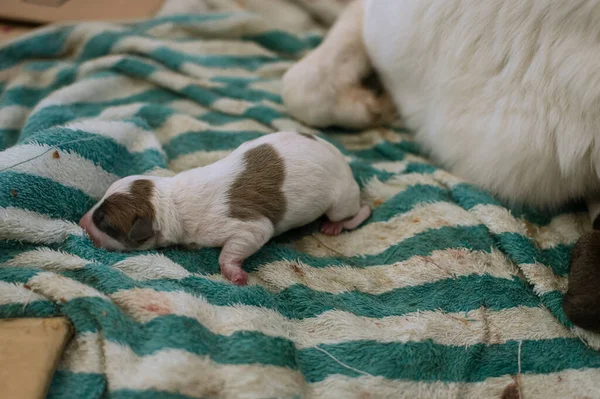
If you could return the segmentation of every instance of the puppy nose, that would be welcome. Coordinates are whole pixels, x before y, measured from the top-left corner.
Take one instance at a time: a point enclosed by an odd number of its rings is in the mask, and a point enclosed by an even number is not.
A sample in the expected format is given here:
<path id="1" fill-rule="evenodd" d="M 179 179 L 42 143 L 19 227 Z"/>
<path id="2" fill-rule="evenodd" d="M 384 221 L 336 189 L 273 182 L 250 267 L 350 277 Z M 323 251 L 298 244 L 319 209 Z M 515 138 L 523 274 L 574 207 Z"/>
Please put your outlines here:
<path id="1" fill-rule="evenodd" d="M 89 225 L 91 217 L 89 213 L 87 213 L 80 219 L 79 224 L 79 226 L 83 228 L 83 229 L 87 231 L 88 230 L 87 227 Z"/>

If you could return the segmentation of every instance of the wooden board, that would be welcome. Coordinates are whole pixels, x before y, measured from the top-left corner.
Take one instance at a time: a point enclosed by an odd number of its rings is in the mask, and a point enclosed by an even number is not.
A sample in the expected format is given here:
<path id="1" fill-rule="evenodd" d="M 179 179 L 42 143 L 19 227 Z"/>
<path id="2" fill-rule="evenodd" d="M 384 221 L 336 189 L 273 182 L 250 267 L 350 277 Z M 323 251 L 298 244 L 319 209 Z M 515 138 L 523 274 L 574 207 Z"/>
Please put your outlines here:
<path id="1" fill-rule="evenodd" d="M 126 20 L 147 18 L 155 15 L 165 0 L 0 0 L 0 18 L 16 21 L 20 21 L 43 24 L 48 23 L 66 21 L 102 20 Z"/>
<path id="2" fill-rule="evenodd" d="M 22 399 L 39 398 L 45 397 L 54 373 L 66 345 L 72 334 L 71 322 L 64 318 L 47 318 L 43 319 L 27 318 L 25 319 L 6 319 L 0 320 L 0 398 Z"/>

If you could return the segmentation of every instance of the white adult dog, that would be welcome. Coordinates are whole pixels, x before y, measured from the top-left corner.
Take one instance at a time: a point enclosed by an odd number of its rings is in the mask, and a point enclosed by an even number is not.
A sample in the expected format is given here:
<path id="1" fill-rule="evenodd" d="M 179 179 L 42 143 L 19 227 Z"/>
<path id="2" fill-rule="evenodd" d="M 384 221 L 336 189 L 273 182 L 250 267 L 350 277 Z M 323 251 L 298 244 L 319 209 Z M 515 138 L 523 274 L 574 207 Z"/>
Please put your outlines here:
<path id="1" fill-rule="evenodd" d="M 419 142 L 434 158 L 458 175 L 507 200 L 549 208 L 556 207 L 576 198 L 588 201 L 592 221 L 600 222 L 600 151 L 600 0 L 356 0 L 349 4 L 320 46 L 288 71 L 283 80 L 283 97 L 290 114 L 313 126 L 337 125 L 360 128 L 376 123 L 397 109 Z M 593 288 L 575 280 L 600 282 L 595 246 L 600 247 L 600 238 L 580 241 L 579 256 L 572 258 L 569 292 L 563 308 L 574 323 L 589 329 L 600 329 L 600 284 Z M 390 97 L 378 96 L 360 84 L 374 69 Z"/>

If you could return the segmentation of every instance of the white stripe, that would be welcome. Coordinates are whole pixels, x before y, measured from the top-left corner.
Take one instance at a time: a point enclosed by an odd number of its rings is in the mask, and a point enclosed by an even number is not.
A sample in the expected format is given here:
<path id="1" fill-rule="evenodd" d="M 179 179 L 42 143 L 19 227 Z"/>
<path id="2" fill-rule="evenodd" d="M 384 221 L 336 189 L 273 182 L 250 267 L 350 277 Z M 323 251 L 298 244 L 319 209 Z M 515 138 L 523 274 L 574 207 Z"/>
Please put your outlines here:
<path id="1" fill-rule="evenodd" d="M 534 285 L 533 289 L 536 294 L 541 295 L 554 291 L 558 291 L 564 293 L 567 291 L 568 279 L 566 276 L 557 276 L 550 267 L 539 263 L 534 263 L 532 264 L 520 264 L 518 265 L 529 282 Z"/>
<path id="2" fill-rule="evenodd" d="M 64 127 L 71 130 L 80 130 L 89 133 L 111 138 L 123 145 L 131 152 L 142 152 L 148 149 L 154 149 L 162 153 L 163 151 L 160 143 L 153 132 L 143 129 L 130 122 L 114 121 L 91 119 L 70 123 Z"/>
<path id="3" fill-rule="evenodd" d="M 246 101 L 228 98 L 220 98 L 214 102 L 210 107 L 214 109 L 225 113 L 237 115 L 241 115 L 251 108 L 258 104 Z"/>
<path id="4" fill-rule="evenodd" d="M 257 271 L 250 273 L 249 285 L 261 285 L 273 292 L 278 292 L 296 284 L 302 284 L 313 290 L 337 294 L 345 292 L 357 291 L 377 295 L 396 289 L 430 283 L 443 279 L 474 275 L 488 275 L 498 278 L 512 279 L 517 273 L 517 268 L 499 252 L 474 252 L 462 248 L 434 251 L 428 256 L 414 256 L 405 261 L 387 265 L 372 266 L 364 268 L 347 266 L 312 267 L 295 260 L 283 260 L 262 265 Z M 191 276 L 201 277 L 215 281 L 227 282 L 220 274 L 208 275 L 190 273 L 178 264 L 163 256 L 158 254 L 133 256 L 113 265 L 133 279 L 144 280 L 167 278 L 182 279 Z"/>
<path id="5" fill-rule="evenodd" d="M 56 80 L 58 75 L 61 71 L 69 69 L 72 66 L 67 63 L 60 62 L 50 68 L 43 70 L 35 70 L 29 69 L 23 70 L 21 74 L 10 80 L 7 89 L 10 89 L 18 87 L 24 87 L 34 89 L 46 89 Z"/>
<path id="6" fill-rule="evenodd" d="M 167 119 L 156 133 L 157 136 L 161 143 L 165 143 L 182 134 L 193 132 L 201 133 L 206 130 L 225 132 L 233 134 L 237 134 L 237 132 L 243 133 L 243 131 L 256 131 L 266 133 L 270 133 L 271 129 L 255 121 L 251 120 L 236 121 L 220 125 L 213 125 L 186 114 L 174 114 Z"/>
<path id="7" fill-rule="evenodd" d="M 0 160 L 0 169 L 4 169 L 44 177 L 66 186 L 75 188 L 96 199 L 101 198 L 106 190 L 114 181 L 118 180 L 118 176 L 111 174 L 87 159 L 74 152 L 57 149 L 45 144 L 32 143 L 11 147 L 1 153 Z"/>
<path id="8" fill-rule="evenodd" d="M 14 240 L 40 244 L 47 244 L 60 243 L 67 239 L 69 235 L 83 235 L 84 233 L 82 229 L 74 223 L 60 219 L 52 219 L 46 216 L 32 211 L 11 207 L 4 208 L 0 207 L 0 239 L 7 240 Z"/>
<path id="9" fill-rule="evenodd" d="M 168 48 L 189 54 L 203 56 L 207 55 L 230 56 L 277 56 L 276 54 L 262 47 L 255 43 L 247 41 L 238 41 L 213 39 L 205 41 L 171 42 L 168 43 Z"/>
<path id="10" fill-rule="evenodd" d="M 66 369 L 76 373 L 91 373 L 104 374 L 104 367 L 103 369 L 104 358 L 103 350 L 104 344 L 104 338 L 98 333 L 87 332 L 75 335 L 69 342 L 61 359 L 59 369 Z"/>
<path id="11" fill-rule="evenodd" d="M 178 112 L 190 115 L 197 118 L 210 111 L 208 109 L 192 101 L 186 100 L 177 100 L 166 104 L 170 108 Z"/>
<path id="12" fill-rule="evenodd" d="M 124 119 L 130 118 L 139 112 L 142 108 L 149 104 L 142 102 L 134 103 L 110 107 L 105 108 L 100 114 L 93 118 L 95 120 L 111 120 L 120 121 Z M 84 117 L 73 122 L 80 122 L 84 120 L 89 120 L 89 117 Z"/>
<path id="13" fill-rule="evenodd" d="M 554 247 L 563 244 L 569 245 L 575 243 L 584 232 L 591 230 L 591 223 L 587 212 L 580 212 L 561 215 L 554 217 L 549 225 L 541 226 L 531 226 L 534 227 L 527 232 L 537 241 L 541 248 L 545 249 Z"/>
<path id="14" fill-rule="evenodd" d="M 3 263 L 0 263 L 0 266 L 11 267 L 34 267 L 43 269 L 49 271 L 54 271 L 58 272 L 64 270 L 79 269 L 92 262 L 74 255 L 59 251 L 52 250 L 48 248 L 39 248 L 34 250 L 20 253 L 11 259 Z"/>
<path id="15" fill-rule="evenodd" d="M 136 58 L 131 55 L 115 54 L 109 54 L 99 58 L 95 58 L 84 62 L 78 67 L 77 72 L 77 81 L 90 77 L 97 72 L 102 71 L 110 70 L 119 62 L 126 59 L 131 58 Z M 144 59 L 144 62 L 151 63 L 153 61 Z M 106 77 L 102 77 L 101 79 L 106 79 Z"/>
<path id="16" fill-rule="evenodd" d="M 163 255 L 159 254 L 148 254 L 129 257 L 111 266 L 121 271 L 130 277 L 139 280 L 146 280 L 166 278 L 173 279 L 182 279 L 191 275 L 188 271 L 178 264 L 172 261 Z"/>
<path id="17" fill-rule="evenodd" d="M 21 129 L 24 125 L 31 110 L 30 108 L 22 106 L 13 105 L 13 106 L 0 107 L 0 129 Z"/>
<path id="18" fill-rule="evenodd" d="M 316 233 L 312 236 L 306 236 L 292 243 L 292 247 L 302 252 L 306 252 L 315 256 L 333 256 L 341 254 L 347 256 L 374 254 L 380 253 L 391 246 L 428 230 L 448 226 L 457 227 L 476 226 L 480 222 L 468 212 L 455 204 L 447 202 L 436 202 L 430 204 L 426 203 L 417 205 L 407 213 L 400 214 L 386 221 L 371 223 L 352 231 L 345 232 L 337 236 L 332 236 Z"/>
<path id="19" fill-rule="evenodd" d="M 198 78 L 211 79 L 209 78 L 225 76 L 226 77 L 254 77 L 256 76 L 254 72 L 240 68 L 216 68 L 208 67 L 197 64 L 190 62 L 184 62 L 180 68 L 182 73 Z"/>
<path id="20" fill-rule="evenodd" d="M 319 134 L 318 130 L 313 129 L 302 124 L 297 121 L 290 119 L 285 118 L 283 119 L 274 119 L 271 123 L 273 128 L 279 131 L 292 131 L 309 134 Z"/>
<path id="21" fill-rule="evenodd" d="M 191 85 L 199 86 L 204 88 L 223 87 L 223 84 L 204 78 L 191 78 L 184 75 L 167 70 L 162 69 L 152 73 L 148 78 L 148 79 L 162 87 L 168 88 L 172 90 L 180 91 Z"/>
<path id="22" fill-rule="evenodd" d="M 124 98 L 145 92 L 156 87 L 146 82 L 122 76 L 111 76 L 98 79 L 87 79 L 78 81 L 70 85 L 53 92 L 43 99 L 34 109 L 33 114 L 41 109 L 50 106 L 71 104 L 80 102 L 95 103 Z M 96 67 L 94 64 L 89 67 Z"/>
<path id="23" fill-rule="evenodd" d="M 526 227 L 524 222 L 515 218 L 508 209 L 494 205 L 484 204 L 479 204 L 470 209 L 470 213 L 474 215 L 478 219 L 489 229 L 492 234 L 511 233 L 516 233 L 522 235 L 527 236 Z"/>
<path id="24" fill-rule="evenodd" d="M 83 297 L 96 297 L 108 300 L 105 295 L 91 287 L 69 278 L 50 272 L 41 272 L 29 279 L 27 283 L 30 287 L 38 293 L 50 299 L 55 302 L 64 302 Z"/>
<path id="25" fill-rule="evenodd" d="M 495 311 L 480 308 L 468 312 L 446 313 L 439 311 L 420 311 L 403 315 L 380 318 L 363 317 L 345 311 L 331 310 L 314 317 L 303 319 L 289 319 L 274 310 L 265 308 L 238 304 L 234 306 L 214 306 L 202 298 L 180 291 L 171 292 L 148 289 L 133 289 L 116 292 L 110 298 L 125 312 L 136 321 L 144 323 L 162 315 L 173 314 L 192 318 L 216 334 L 228 336 L 241 331 L 255 331 L 269 336 L 286 338 L 293 341 L 297 348 L 302 349 L 324 344 L 335 344 L 360 340 L 374 340 L 381 343 L 403 343 L 430 340 L 442 345 L 465 346 L 481 343 L 498 344 L 512 340 L 572 338 L 574 334 L 559 323 L 547 309 L 541 308 L 519 307 Z"/>
<path id="26" fill-rule="evenodd" d="M 26 289 L 22 283 L 8 283 L 0 280 L 0 305 L 16 304 L 22 304 L 26 305 L 36 301 L 44 301 L 45 299 L 43 296 L 39 295 L 30 289 Z"/>
<path id="27" fill-rule="evenodd" d="M 281 61 L 277 62 L 272 62 L 264 64 L 255 71 L 254 74 L 256 76 L 266 78 L 281 78 L 285 72 L 289 69 L 294 65 L 294 61 Z"/>
<path id="28" fill-rule="evenodd" d="M 305 389 L 305 383 L 301 374 L 287 368 L 257 364 L 245 365 L 229 365 L 216 363 L 207 356 L 199 356 L 183 350 L 173 349 L 165 349 L 146 356 L 138 356 L 128 347 L 108 341 L 105 344 L 105 372 L 108 378 L 110 392 L 122 389 L 137 390 L 153 390 L 173 392 L 197 398 L 213 397 L 237 399 L 284 398 L 301 397 Z"/>
<path id="29" fill-rule="evenodd" d="M 282 85 L 281 80 L 267 80 L 265 81 L 260 81 L 249 83 L 248 87 L 252 89 L 257 90 L 268 92 L 277 95 L 281 95 Z"/>
<path id="30" fill-rule="evenodd" d="M 302 284 L 314 290 L 336 294 L 355 291 L 376 295 L 396 289 L 430 283 L 443 279 L 472 275 L 488 275 L 499 278 L 513 279 L 517 272 L 516 267 L 505 259 L 501 253 L 495 251 L 490 254 L 483 252 L 473 252 L 463 248 L 434 251 L 430 256 L 414 256 L 405 261 L 399 262 L 389 265 L 371 266 L 366 268 L 346 266 L 311 267 L 295 260 L 278 261 L 261 266 L 256 272 L 250 273 L 255 279 L 274 293 L 283 290 L 295 284 Z"/>

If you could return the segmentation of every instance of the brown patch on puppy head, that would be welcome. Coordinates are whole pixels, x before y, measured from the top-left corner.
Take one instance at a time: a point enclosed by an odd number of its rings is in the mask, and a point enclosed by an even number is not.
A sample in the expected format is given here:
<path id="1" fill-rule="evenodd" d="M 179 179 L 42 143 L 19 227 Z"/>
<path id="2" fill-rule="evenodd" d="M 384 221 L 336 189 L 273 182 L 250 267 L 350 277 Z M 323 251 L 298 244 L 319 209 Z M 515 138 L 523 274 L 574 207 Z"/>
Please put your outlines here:
<path id="1" fill-rule="evenodd" d="M 568 290 L 563 299 L 563 310 L 570 321 L 574 324 L 584 329 L 596 332 L 600 332 L 600 231 L 593 231 L 583 234 L 577 242 L 573 250 L 569 270 Z"/>
<path id="2" fill-rule="evenodd" d="M 284 160 L 270 144 L 262 144 L 247 151 L 244 155 L 245 169 L 234 181 L 228 192 L 229 208 L 230 217 L 242 220 L 253 220 L 266 217 L 275 225 L 282 219 L 285 213 L 287 203 L 282 189 L 285 178 L 285 167 Z"/>
<path id="3" fill-rule="evenodd" d="M 312 140 L 317 140 L 316 136 L 311 134 L 305 133 L 297 133 L 303 136 Z"/>
<path id="4" fill-rule="evenodd" d="M 155 211 L 151 201 L 154 190 L 154 185 L 152 181 L 148 180 L 136 180 L 131 183 L 128 193 L 116 193 L 108 196 L 94 212 L 92 219 L 97 228 L 117 240 L 129 246 L 135 246 L 140 244 L 144 241 L 153 236 L 152 225 L 155 215 Z"/>

